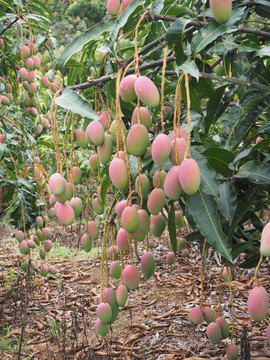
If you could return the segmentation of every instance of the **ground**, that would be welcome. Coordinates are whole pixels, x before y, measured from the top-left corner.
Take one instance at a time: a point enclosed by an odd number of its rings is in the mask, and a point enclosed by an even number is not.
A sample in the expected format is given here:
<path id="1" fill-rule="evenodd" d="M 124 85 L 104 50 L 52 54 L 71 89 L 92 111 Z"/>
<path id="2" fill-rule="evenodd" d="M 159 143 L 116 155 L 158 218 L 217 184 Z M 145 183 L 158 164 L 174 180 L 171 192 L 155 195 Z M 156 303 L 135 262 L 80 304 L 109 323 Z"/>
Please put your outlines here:
<path id="1" fill-rule="evenodd" d="M 189 244 L 191 252 L 187 259 L 178 255 L 175 263 L 169 267 L 164 259 L 168 250 L 166 239 L 155 239 L 156 246 L 153 252 L 157 264 L 155 274 L 148 280 L 142 279 L 138 290 L 129 292 L 127 304 L 119 313 L 117 321 L 112 325 L 110 333 L 103 339 L 92 329 L 96 318 L 96 308 L 100 290 L 100 256 L 97 250 L 90 254 L 75 250 L 78 242 L 78 228 L 55 231 L 54 239 L 58 239 L 50 262 L 58 268 L 58 274 L 51 278 L 33 277 L 29 283 L 28 308 L 25 324 L 24 340 L 21 353 L 21 359 L 34 359 L 38 360 L 49 359 L 124 359 L 167 360 L 184 359 L 188 360 L 211 359 L 225 359 L 226 348 L 231 339 L 225 339 L 213 346 L 206 337 L 206 322 L 194 328 L 189 323 L 188 315 L 192 306 L 201 304 L 201 295 L 200 290 L 201 278 L 200 273 L 201 259 L 197 243 Z M 23 318 L 25 311 L 26 289 L 25 274 L 18 268 L 23 257 L 17 250 L 17 244 L 13 237 L 14 231 L 6 227 L 0 227 L 0 360 L 17 359 Z M 259 360 L 270 359 L 270 347 L 266 341 L 267 320 L 256 323 L 250 320 L 247 310 L 247 298 L 252 285 L 253 270 L 242 270 L 232 267 L 233 279 L 231 283 L 234 298 L 235 324 L 233 341 L 242 347 L 241 359 L 254 359 Z M 204 271 L 204 306 L 215 307 L 215 288 L 221 266 L 219 257 L 210 251 Z M 221 280 L 221 313 L 227 320 L 232 328 L 232 311 L 228 284 Z M 265 261 L 259 271 L 260 284 L 270 293 L 270 282 L 269 263 Z M 115 289 L 117 282 L 110 279 L 109 285 Z M 250 346 L 250 358 L 246 349 Z"/>

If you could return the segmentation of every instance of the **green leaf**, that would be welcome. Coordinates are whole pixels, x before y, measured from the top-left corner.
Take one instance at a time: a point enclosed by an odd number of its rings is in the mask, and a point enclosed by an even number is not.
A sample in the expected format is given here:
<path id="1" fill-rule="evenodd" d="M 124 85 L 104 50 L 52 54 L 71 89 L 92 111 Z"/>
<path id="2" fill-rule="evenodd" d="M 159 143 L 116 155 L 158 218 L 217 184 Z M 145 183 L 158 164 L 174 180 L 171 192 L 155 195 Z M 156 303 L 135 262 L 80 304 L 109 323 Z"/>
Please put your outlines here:
<path id="1" fill-rule="evenodd" d="M 14 0 L 14 3 L 21 9 L 19 10 L 23 10 L 23 5 L 21 1 L 22 0 Z"/>
<path id="2" fill-rule="evenodd" d="M 224 176 L 230 176 L 232 175 L 232 171 L 228 166 L 234 159 L 234 155 L 232 152 L 225 149 L 214 147 L 216 148 L 210 148 L 205 151 L 204 151 L 203 155 L 207 157 L 210 166 L 216 171 Z"/>
<path id="3" fill-rule="evenodd" d="M 166 41 L 167 41 L 169 45 L 174 44 L 175 44 L 176 60 L 177 64 L 179 65 L 184 62 L 187 57 L 184 53 L 184 48 L 183 41 L 184 37 L 185 29 L 190 20 L 189 20 L 181 18 L 176 20 L 176 21 L 172 23 L 166 35 Z M 177 68 L 176 71 L 178 70 Z"/>
<path id="4" fill-rule="evenodd" d="M 242 242 L 238 244 L 232 246 L 232 256 L 234 260 L 237 257 L 252 245 L 250 242 Z"/>
<path id="5" fill-rule="evenodd" d="M 232 259 L 231 254 L 231 250 L 228 243 L 226 235 L 223 233 L 222 228 L 220 222 L 220 218 L 217 212 L 217 204 L 215 200 L 209 195 L 204 193 L 199 189 L 197 193 L 191 196 L 187 196 L 187 203 L 188 209 L 192 216 L 199 230 L 206 239 L 209 244 L 217 251 L 228 260 L 231 261 Z"/>
<path id="6" fill-rule="evenodd" d="M 223 24 L 219 24 L 214 20 L 209 23 L 200 29 L 198 33 L 194 36 L 191 42 L 191 51 L 194 56 L 199 53 L 207 46 L 214 41 L 220 36 L 226 33 L 230 33 L 234 32 L 238 30 L 237 28 L 232 28 L 233 25 L 242 18 L 244 12 L 244 8 L 240 8 L 232 10 L 231 16 L 227 23 Z"/>
<path id="7" fill-rule="evenodd" d="M 270 184 L 270 165 L 255 160 L 251 160 L 244 164 L 241 169 L 234 177 L 239 178 L 246 178 L 250 181 L 256 184 Z"/>
<path id="8" fill-rule="evenodd" d="M 156 0 L 153 5 L 153 13 L 157 14 L 158 15 L 160 14 L 164 6 L 164 4 L 165 0 Z"/>
<path id="9" fill-rule="evenodd" d="M 256 55 L 261 56 L 270 56 L 270 46 L 266 46 L 261 48 L 256 52 L 255 56 Z"/>
<path id="10" fill-rule="evenodd" d="M 133 180 L 134 180 L 138 173 L 138 162 L 137 157 L 136 157 L 132 155 L 130 155 L 129 158 L 129 160 L 130 174 Z"/>
<path id="11" fill-rule="evenodd" d="M 183 73 L 188 74 L 189 74 L 197 79 L 198 82 L 199 76 L 199 70 L 196 65 L 194 61 L 189 59 L 188 58 L 185 62 L 177 67 L 178 70 L 182 70 Z"/>
<path id="12" fill-rule="evenodd" d="M 170 210 L 168 216 L 168 227 L 170 239 L 171 245 L 175 255 L 176 253 L 177 244 L 176 233 L 175 216 L 174 201 L 172 200 L 169 202 L 170 206 Z"/>
<path id="13" fill-rule="evenodd" d="M 103 181 L 102 180 L 101 189 L 101 197 L 104 203 L 105 205 L 106 203 L 106 201 L 107 189 L 111 182 L 111 181 L 108 175 L 107 175 Z"/>
<path id="14" fill-rule="evenodd" d="M 201 180 L 200 189 L 205 193 L 217 197 L 219 189 L 218 188 L 218 183 L 216 179 L 216 173 L 210 166 L 209 168 L 208 162 L 206 158 L 200 154 L 194 151 L 192 154 L 193 157 L 196 161 L 198 165 L 200 170 Z"/>
<path id="15" fill-rule="evenodd" d="M 83 47 L 91 41 L 95 39 L 98 39 L 102 34 L 106 32 L 110 32 L 114 27 L 116 22 L 116 18 L 112 18 L 104 22 L 101 22 L 95 25 L 85 32 L 77 37 L 65 48 L 60 57 L 58 64 L 61 69 L 73 55 L 81 51 L 82 51 Z"/>
<path id="16" fill-rule="evenodd" d="M 82 63 L 81 63 L 74 59 L 69 59 L 66 64 L 66 66 L 73 67 L 80 67 L 87 68 L 87 66 L 86 66 Z"/>
<path id="17" fill-rule="evenodd" d="M 223 216 L 229 220 L 229 224 L 231 225 L 234 215 L 236 208 L 236 195 L 232 184 L 230 180 L 227 181 L 220 184 L 219 185 L 220 200 L 218 200 L 218 208 L 220 212 Z"/>
<path id="18" fill-rule="evenodd" d="M 219 107 L 219 105 L 223 97 L 226 86 L 219 86 L 221 87 L 217 87 L 207 103 L 207 115 L 205 119 L 205 132 L 208 133 L 210 126 L 213 122 L 214 122 L 217 111 Z"/>
<path id="19" fill-rule="evenodd" d="M 94 120 L 99 120 L 99 118 L 92 109 L 90 104 L 89 102 L 85 100 L 75 92 L 67 88 L 65 89 L 64 89 L 61 96 L 57 98 L 56 99 L 55 103 L 65 109 L 70 110 L 74 113 L 81 115 L 82 117 L 86 117 L 91 119 Z"/>
<path id="20" fill-rule="evenodd" d="M 256 255 L 251 256 L 249 259 L 239 264 L 239 267 L 244 269 L 248 269 L 256 267 L 260 259 L 260 254 L 256 254 Z"/>

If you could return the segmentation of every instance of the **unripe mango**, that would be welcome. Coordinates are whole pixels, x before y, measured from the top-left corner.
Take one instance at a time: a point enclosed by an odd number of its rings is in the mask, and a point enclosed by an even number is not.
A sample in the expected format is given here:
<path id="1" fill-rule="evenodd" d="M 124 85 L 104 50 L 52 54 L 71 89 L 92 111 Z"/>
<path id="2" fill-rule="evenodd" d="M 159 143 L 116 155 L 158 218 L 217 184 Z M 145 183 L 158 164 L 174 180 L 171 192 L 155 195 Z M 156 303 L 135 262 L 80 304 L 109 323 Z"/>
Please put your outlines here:
<path id="1" fill-rule="evenodd" d="M 50 240 L 45 240 L 44 243 L 44 249 L 47 253 L 48 252 L 51 250 L 52 246 L 52 241 Z"/>
<path id="2" fill-rule="evenodd" d="M 112 317 L 110 321 L 108 323 L 109 325 L 113 323 L 117 318 L 119 311 L 119 307 L 116 300 L 116 295 L 115 291 L 111 288 L 105 288 L 103 300 L 104 302 L 109 304 L 111 307 L 112 313 Z M 102 301 L 101 295 L 99 298 L 99 303 L 103 302 Z"/>
<path id="3" fill-rule="evenodd" d="M 213 322 L 211 322 L 207 327 L 206 333 L 209 339 L 212 344 L 216 344 L 220 341 L 221 337 L 221 331 L 220 327 L 217 323 Z"/>
<path id="4" fill-rule="evenodd" d="M 58 202 L 63 204 L 64 203 L 68 200 L 69 192 L 69 188 L 67 183 L 65 179 L 65 185 L 63 193 L 59 195 L 55 195 L 55 197 L 57 201 Z"/>
<path id="5" fill-rule="evenodd" d="M 32 60 L 33 59 L 35 69 L 38 69 L 40 66 L 40 58 L 37 56 L 33 56 Z"/>
<path id="6" fill-rule="evenodd" d="M 62 175 L 58 173 L 54 173 L 49 179 L 49 183 L 50 189 L 53 194 L 58 196 L 59 195 L 63 194 L 66 185 L 66 181 Z"/>
<path id="7" fill-rule="evenodd" d="M 171 142 L 169 138 L 166 134 L 159 134 L 154 140 L 152 144 L 152 148 L 151 149 L 153 161 L 159 166 L 163 166 L 165 164 L 169 157 L 171 152 L 172 147 L 171 146 Z"/>
<path id="8" fill-rule="evenodd" d="M 126 206 L 127 201 L 125 199 L 120 201 L 116 204 L 115 209 L 115 211 L 117 215 L 121 215 L 123 211 Z"/>
<path id="9" fill-rule="evenodd" d="M 270 221 L 264 226 L 261 236 L 261 239 L 260 252 L 263 256 L 267 257 L 270 257 Z"/>
<path id="10" fill-rule="evenodd" d="M 36 92 L 37 88 L 37 85 L 34 83 L 30 83 L 28 89 L 29 93 L 32 94 L 35 92 Z"/>
<path id="11" fill-rule="evenodd" d="M 185 258 L 189 256 L 189 250 L 187 249 L 183 249 L 181 254 L 183 258 Z"/>
<path id="12" fill-rule="evenodd" d="M 23 241 L 25 237 L 24 233 L 20 230 L 18 230 L 15 235 L 15 237 L 18 242 L 22 242 Z"/>
<path id="13" fill-rule="evenodd" d="M 51 219 L 55 216 L 55 212 L 54 208 L 50 208 L 48 211 L 48 215 L 49 219 Z"/>
<path id="14" fill-rule="evenodd" d="M 192 326 L 196 326 L 202 322 L 203 321 L 203 317 L 201 309 L 199 306 L 193 306 L 195 307 L 191 308 L 189 315 L 189 321 Z"/>
<path id="15" fill-rule="evenodd" d="M 140 229 L 137 230 L 137 231 L 132 234 L 134 239 L 137 241 L 141 242 L 144 241 L 145 237 L 146 234 Z"/>
<path id="16" fill-rule="evenodd" d="M 96 224 L 94 221 L 90 221 L 89 223 L 88 221 L 88 232 L 90 236 L 93 239 L 91 240 L 95 240 L 97 239 L 99 234 L 97 225 Z"/>
<path id="17" fill-rule="evenodd" d="M 88 233 L 87 235 L 86 233 L 82 235 L 81 239 L 81 243 L 82 247 L 85 252 L 90 252 L 92 248 L 92 240 Z"/>
<path id="18" fill-rule="evenodd" d="M 116 158 L 114 158 L 111 162 L 109 166 L 109 176 L 114 186 L 118 189 L 123 191 L 127 189 L 128 185 L 128 175 L 127 168 L 125 163 L 122 159 Z"/>
<path id="19" fill-rule="evenodd" d="M 55 275 L 57 272 L 57 270 L 55 266 L 53 265 L 49 265 L 48 269 L 50 274 Z"/>
<path id="20" fill-rule="evenodd" d="M 260 321 L 264 319 L 267 316 L 269 308 L 269 297 L 267 292 L 265 288 L 261 286 L 255 286 L 251 291 L 248 298 L 248 310 L 251 317 L 254 321 Z"/>
<path id="21" fill-rule="evenodd" d="M 228 322 L 222 317 L 220 316 L 214 321 L 219 324 L 221 331 L 222 338 L 227 338 L 229 336 L 230 330 Z"/>
<path id="22" fill-rule="evenodd" d="M 29 71 L 27 75 L 27 79 L 29 82 L 33 82 L 33 81 L 35 77 L 35 71 Z M 29 86 L 29 89 L 31 89 L 30 85 L 32 85 L 31 83 Z M 29 91 L 31 94 L 30 90 Z M 36 91 L 35 89 L 34 91 Z"/>
<path id="23" fill-rule="evenodd" d="M 179 178 L 180 186 L 181 184 L 183 190 L 186 194 L 191 195 L 195 194 L 198 190 L 200 186 L 200 171 L 199 167 L 197 163 L 194 159 L 185 159 L 179 166 Z"/>
<path id="24" fill-rule="evenodd" d="M 111 306 L 107 303 L 102 302 L 102 303 L 99 304 L 96 311 L 97 312 L 97 316 L 103 324 L 108 324 L 110 321 L 112 317 L 112 311 Z"/>
<path id="25" fill-rule="evenodd" d="M 79 146 L 84 149 L 88 147 L 88 141 L 87 141 L 85 132 L 82 130 L 77 130 L 75 133 L 76 137 L 76 141 Z"/>
<path id="26" fill-rule="evenodd" d="M 175 255 L 173 251 L 170 251 L 166 256 L 166 261 L 168 265 L 170 265 L 174 263 L 175 261 Z"/>
<path id="27" fill-rule="evenodd" d="M 127 231 L 123 228 L 120 228 L 117 234 L 117 245 L 122 252 L 128 252 L 129 250 L 129 244 L 128 235 Z"/>
<path id="28" fill-rule="evenodd" d="M 70 205 L 72 208 L 74 212 L 75 216 L 75 218 L 78 218 L 81 214 L 83 208 L 83 204 L 81 199 L 78 197 L 72 197 L 72 199 L 70 201 Z"/>
<path id="29" fill-rule="evenodd" d="M 170 157 L 170 159 L 173 165 L 179 164 L 183 161 L 185 152 L 186 150 L 186 145 L 187 147 L 186 141 L 182 138 L 176 138 L 176 153 L 175 150 L 175 142 L 173 139 L 171 143 L 172 145 L 172 147 Z M 177 154 L 177 160 L 176 158 L 175 154 L 176 156 Z"/>
<path id="30" fill-rule="evenodd" d="M 123 211 L 121 216 L 121 220 L 123 228 L 129 233 L 133 233 L 137 231 L 139 229 L 140 223 L 140 217 L 137 209 L 133 206 L 127 206 Z"/>
<path id="31" fill-rule="evenodd" d="M 123 101 L 128 102 L 130 102 L 136 99 L 136 94 L 134 89 L 134 85 L 137 79 L 137 76 L 135 75 L 127 75 L 122 81 L 121 79 L 119 90 L 120 95 Z"/>
<path id="32" fill-rule="evenodd" d="M 118 14 L 120 7 L 120 1 L 118 0 L 108 0 L 107 3 L 107 10 L 110 15 L 115 16 Z"/>
<path id="33" fill-rule="evenodd" d="M 99 121 L 103 126 L 105 131 L 108 127 L 109 121 L 110 121 L 111 113 L 110 108 L 109 110 L 108 108 L 106 113 L 105 111 L 100 114 L 101 118 L 100 117 Z"/>
<path id="34" fill-rule="evenodd" d="M 94 155 L 91 155 L 89 159 L 89 163 L 91 167 L 91 169 L 95 171 L 98 170 L 99 162 L 99 160 L 97 154 L 92 154 Z"/>
<path id="35" fill-rule="evenodd" d="M 48 77 L 44 76 L 42 77 L 41 77 L 40 81 L 42 85 L 46 88 L 47 88 L 51 85 L 50 84 Z"/>
<path id="36" fill-rule="evenodd" d="M 100 122 L 98 121 L 93 121 L 87 126 L 86 131 L 86 135 L 91 142 L 97 146 L 99 146 L 103 144 L 104 138 L 104 128 Z"/>
<path id="37" fill-rule="evenodd" d="M 160 212 L 160 214 L 152 216 L 150 220 L 150 231 L 152 235 L 156 237 L 160 237 L 165 229 L 166 227 L 166 221 L 163 215 Z"/>
<path id="38" fill-rule="evenodd" d="M 159 93 L 157 88 L 155 84 L 153 83 L 151 79 L 150 79 L 145 76 L 139 76 L 135 82 L 134 87 L 135 92 L 137 96 L 143 103 L 149 107 L 155 107 L 159 105 L 160 99 Z"/>
<path id="39" fill-rule="evenodd" d="M 95 197 L 92 202 L 92 204 L 93 210 L 97 213 L 95 214 L 102 215 L 104 211 L 104 204 L 100 202 L 98 198 L 96 197 Z"/>
<path id="40" fill-rule="evenodd" d="M 51 235 L 50 229 L 46 227 L 42 229 L 43 240 L 44 239 L 49 239 Z"/>
<path id="41" fill-rule="evenodd" d="M 144 107 L 140 107 L 138 111 L 138 107 L 136 107 L 133 112 L 132 115 L 131 124 L 133 125 L 138 123 L 138 114 L 139 112 L 139 116 L 140 124 L 141 124 L 145 126 L 148 131 L 152 124 L 152 119 L 151 115 L 148 110 Z"/>
<path id="42" fill-rule="evenodd" d="M 161 210 L 164 206 L 166 202 L 166 197 L 164 191 L 160 188 L 154 188 L 150 194 L 148 198 L 147 205 L 147 207 L 150 213 L 154 215 L 157 215 Z"/>
<path id="43" fill-rule="evenodd" d="M 39 274 L 41 275 L 39 276 L 46 277 L 48 274 L 48 266 L 47 265 L 43 265 L 40 270 Z"/>
<path id="44" fill-rule="evenodd" d="M 141 258 L 141 270 L 145 278 L 148 279 L 153 275 L 155 268 L 156 265 L 154 257 L 151 252 L 144 252 L 144 253 Z"/>
<path id="45" fill-rule="evenodd" d="M 149 142 L 149 137 L 147 129 L 144 125 L 140 124 L 134 124 L 133 126 L 132 124 L 130 131 L 129 131 L 127 136 L 126 143 L 128 153 L 134 156 L 142 156 L 145 152 L 148 146 Z"/>
<path id="46" fill-rule="evenodd" d="M 110 265 L 109 269 L 110 273 L 111 276 L 116 279 L 119 279 L 121 275 L 121 268 L 118 262 L 117 261 L 113 261 Z"/>
<path id="47" fill-rule="evenodd" d="M 42 260 L 44 260 L 46 257 L 46 252 L 43 246 L 41 249 L 40 247 L 39 255 Z"/>
<path id="48" fill-rule="evenodd" d="M 123 274 L 123 279 L 126 285 L 131 289 L 135 289 L 138 287 L 140 280 L 139 274 L 137 268 L 133 265 L 126 265 L 123 271 L 122 276 Z"/>
<path id="49" fill-rule="evenodd" d="M 147 176 L 144 174 L 140 174 L 140 177 L 138 176 L 135 181 L 135 188 L 139 196 L 143 195 L 142 196 L 143 199 L 147 198 L 151 186 L 150 183 L 148 176 Z M 140 191 L 139 182 L 140 184 L 139 178 L 141 181 L 141 192 Z M 140 193 L 142 192 L 142 194 Z"/>
<path id="50" fill-rule="evenodd" d="M 28 255 L 30 251 L 28 244 L 29 243 L 25 240 L 22 240 L 19 244 L 19 249 L 22 254 Z"/>
<path id="51" fill-rule="evenodd" d="M 140 230 L 145 234 L 149 231 L 150 227 L 150 219 L 149 215 L 146 210 L 142 209 L 140 209 L 139 208 L 138 213 L 140 217 Z"/>
<path id="52" fill-rule="evenodd" d="M 102 144 L 103 145 L 98 146 L 97 149 L 98 156 L 100 161 L 104 166 L 107 165 L 111 158 L 113 150 L 113 137 L 109 134 L 105 134 L 104 136 L 104 140 Z"/>
<path id="53" fill-rule="evenodd" d="M 215 317 L 215 313 L 214 310 L 209 307 L 205 307 L 202 312 L 203 314 L 204 319 L 208 324 L 212 322 L 214 322 Z"/>
<path id="54" fill-rule="evenodd" d="M 237 360 L 239 353 L 239 347 L 237 345 L 233 344 L 229 344 L 226 351 L 226 355 L 228 360 Z"/>
<path id="55" fill-rule="evenodd" d="M 183 138 L 187 143 L 188 136 L 187 131 L 185 129 L 181 128 L 180 129 L 176 129 L 176 133 L 174 135 L 174 131 L 171 133 L 170 138 L 171 140 L 175 140 L 174 139 L 176 135 L 176 138 Z"/>
<path id="56" fill-rule="evenodd" d="M 99 335 L 104 336 L 106 336 L 109 330 L 109 328 L 108 324 L 103 324 L 101 320 L 98 318 L 95 322 L 95 329 Z"/>
<path id="57" fill-rule="evenodd" d="M 111 246 L 108 251 L 108 258 L 112 260 L 116 260 L 114 259 L 118 258 L 120 251 L 119 247 L 117 246 Z"/>
<path id="58" fill-rule="evenodd" d="M 27 240 L 28 247 L 31 249 L 32 249 L 36 248 L 36 242 L 35 244 L 34 240 L 30 239 L 31 240 Z"/>
<path id="59" fill-rule="evenodd" d="M 73 222 L 75 218 L 75 214 L 74 211 L 70 205 L 66 203 L 62 204 L 59 204 L 56 211 L 56 214 L 59 220 L 66 225 L 71 225 Z"/>
<path id="60" fill-rule="evenodd" d="M 163 170 L 159 171 L 158 169 L 154 174 L 153 179 L 153 183 L 154 187 L 161 187 L 159 188 L 164 189 L 164 184 L 167 173 Z"/>
<path id="61" fill-rule="evenodd" d="M 176 165 L 171 168 L 166 176 L 164 183 L 164 191 L 167 197 L 170 199 L 176 200 L 179 199 L 181 192 L 182 194 L 182 189 L 179 180 L 179 175 L 178 177 L 179 171 L 179 166 Z"/>
<path id="62" fill-rule="evenodd" d="M 73 180 L 75 185 L 79 184 L 81 179 L 81 169 L 77 166 L 76 166 L 72 168 L 72 172 Z"/>
<path id="63" fill-rule="evenodd" d="M 28 46 L 24 45 L 25 46 L 20 46 L 18 52 L 18 56 L 24 59 L 25 59 L 29 56 L 30 52 L 30 50 Z"/>
<path id="64" fill-rule="evenodd" d="M 128 295 L 128 291 L 126 286 L 122 284 L 121 284 L 117 287 L 116 292 L 116 300 L 118 305 L 122 307 L 124 307 L 125 306 Z"/>
<path id="65" fill-rule="evenodd" d="M 210 0 L 210 8 L 215 19 L 219 24 L 223 24 L 227 22 L 229 19 L 231 15 L 232 5 L 232 0 Z"/>
<path id="66" fill-rule="evenodd" d="M 175 212 L 175 225 L 178 227 L 182 227 L 184 224 L 184 220 L 183 216 L 179 210 L 178 210 L 176 211 Z"/>
<path id="67" fill-rule="evenodd" d="M 230 270 L 228 273 L 226 268 L 225 267 L 222 272 L 222 276 L 225 281 L 228 282 L 230 278 L 230 282 L 232 278 L 231 275 Z"/>

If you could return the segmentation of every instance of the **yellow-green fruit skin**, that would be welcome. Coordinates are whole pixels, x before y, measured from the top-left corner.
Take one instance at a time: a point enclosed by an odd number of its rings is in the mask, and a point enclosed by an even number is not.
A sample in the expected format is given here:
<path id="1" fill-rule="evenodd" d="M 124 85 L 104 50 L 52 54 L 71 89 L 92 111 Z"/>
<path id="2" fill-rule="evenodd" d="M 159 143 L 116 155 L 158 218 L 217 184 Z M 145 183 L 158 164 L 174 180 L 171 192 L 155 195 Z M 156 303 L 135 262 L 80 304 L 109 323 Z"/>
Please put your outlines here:
<path id="1" fill-rule="evenodd" d="M 223 24 L 227 22 L 229 19 L 231 15 L 232 5 L 232 1 L 230 0 L 210 0 L 210 8 L 215 19 L 219 24 Z"/>
<path id="2" fill-rule="evenodd" d="M 263 256 L 270 257 L 270 222 L 268 222 L 264 227 L 263 232 L 262 230 L 261 240 L 260 251 Z"/>
<path id="3" fill-rule="evenodd" d="M 238 346 L 234 344 L 230 344 L 230 346 L 229 344 L 227 348 L 226 355 L 228 360 L 237 360 L 238 358 L 239 352 L 239 348 Z"/>

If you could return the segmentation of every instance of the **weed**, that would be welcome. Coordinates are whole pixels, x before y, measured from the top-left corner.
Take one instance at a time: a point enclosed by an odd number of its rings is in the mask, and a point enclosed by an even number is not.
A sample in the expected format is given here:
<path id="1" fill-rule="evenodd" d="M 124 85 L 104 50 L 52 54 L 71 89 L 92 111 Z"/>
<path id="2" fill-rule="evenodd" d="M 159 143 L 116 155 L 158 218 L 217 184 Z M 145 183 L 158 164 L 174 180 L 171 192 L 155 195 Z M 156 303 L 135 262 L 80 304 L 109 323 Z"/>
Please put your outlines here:
<path id="1" fill-rule="evenodd" d="M 11 330 L 12 325 L 8 325 L 6 322 L 0 333 L 0 350 L 2 350 L 5 352 L 12 354 L 17 353 L 19 348 L 20 343 L 20 339 L 14 334 L 10 335 L 9 334 Z"/>

